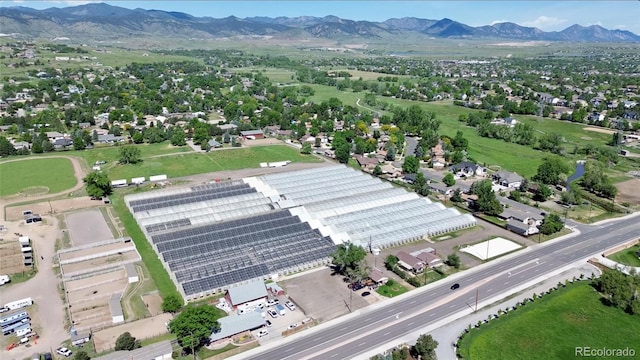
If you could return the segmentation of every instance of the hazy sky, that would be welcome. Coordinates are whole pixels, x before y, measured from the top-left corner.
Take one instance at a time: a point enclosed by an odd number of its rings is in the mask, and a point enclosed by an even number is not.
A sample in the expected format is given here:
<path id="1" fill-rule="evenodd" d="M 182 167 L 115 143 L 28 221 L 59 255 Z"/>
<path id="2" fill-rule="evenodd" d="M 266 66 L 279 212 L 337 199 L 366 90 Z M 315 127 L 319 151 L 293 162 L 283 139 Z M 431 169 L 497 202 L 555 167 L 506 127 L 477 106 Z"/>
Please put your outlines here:
<path id="1" fill-rule="evenodd" d="M 0 0 L 0 7 L 11 6 L 24 6 L 39 9 L 73 6 L 91 2 L 104 2 L 114 6 L 184 12 L 196 16 L 207 16 L 218 18 L 234 15 L 238 17 L 263 16 L 275 17 L 280 16 L 319 16 L 334 15 L 344 18 L 355 20 L 383 21 L 389 18 L 414 17 L 439 20 L 446 17 L 472 26 L 487 25 L 497 22 L 509 21 L 525 26 L 532 26 L 546 31 L 561 30 L 575 23 L 585 26 L 597 24 L 609 29 L 617 29 L 628 30 L 640 35 L 640 1 L 469 1 L 260 1 L 183 1 L 179 0 L 167 1 L 38 1 L 25 0 L 12 1 Z"/>

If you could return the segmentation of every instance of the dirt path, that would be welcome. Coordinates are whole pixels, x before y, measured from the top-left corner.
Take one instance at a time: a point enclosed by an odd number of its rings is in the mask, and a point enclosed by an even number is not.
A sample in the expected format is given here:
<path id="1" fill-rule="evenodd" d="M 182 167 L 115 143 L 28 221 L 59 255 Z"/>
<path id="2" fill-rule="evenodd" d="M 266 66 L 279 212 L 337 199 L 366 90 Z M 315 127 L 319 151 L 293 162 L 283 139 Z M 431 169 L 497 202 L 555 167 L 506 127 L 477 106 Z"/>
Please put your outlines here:
<path id="1" fill-rule="evenodd" d="M 86 176 L 87 172 L 82 165 L 82 159 L 74 156 L 51 155 L 53 156 L 44 156 L 12 159 L 1 163 L 21 161 L 27 161 L 36 159 L 55 158 L 64 158 L 71 161 L 75 177 L 77 181 L 76 185 L 69 189 L 56 193 L 26 198 L 18 196 L 9 196 L 1 200 L 0 205 L 0 220 L 5 221 L 5 208 L 12 204 L 27 201 L 48 199 L 64 195 L 79 190 L 84 186 L 83 179 Z"/>

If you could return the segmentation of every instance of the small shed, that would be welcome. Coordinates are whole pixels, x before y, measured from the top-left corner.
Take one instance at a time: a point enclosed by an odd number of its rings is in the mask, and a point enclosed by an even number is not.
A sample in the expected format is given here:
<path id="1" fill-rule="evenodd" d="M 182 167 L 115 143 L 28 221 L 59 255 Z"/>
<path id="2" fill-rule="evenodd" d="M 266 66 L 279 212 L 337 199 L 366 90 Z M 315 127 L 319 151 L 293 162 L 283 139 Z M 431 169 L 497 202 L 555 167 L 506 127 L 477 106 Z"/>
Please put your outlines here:
<path id="1" fill-rule="evenodd" d="M 109 307 L 112 319 L 112 324 L 118 324 L 124 322 L 124 316 L 120 300 L 121 300 L 121 293 L 116 293 L 111 296 L 109 303 Z"/>
<path id="2" fill-rule="evenodd" d="M 74 331 L 71 335 L 71 341 L 72 345 L 78 347 L 83 344 L 90 341 L 91 336 L 91 332 L 86 332 L 78 333 Z"/>
<path id="3" fill-rule="evenodd" d="M 266 287 L 269 292 L 270 293 L 274 296 L 281 296 L 285 294 L 284 289 L 277 284 L 278 283 L 272 282 L 274 283 L 270 283 L 266 284 Z"/>
<path id="4" fill-rule="evenodd" d="M 254 130 L 242 131 L 240 132 L 241 136 L 245 139 L 260 139 L 264 138 L 264 134 L 263 131 L 258 129 L 259 130 Z"/>
<path id="5" fill-rule="evenodd" d="M 128 279 L 128 283 L 134 283 L 139 281 L 139 276 L 136 269 L 134 264 L 133 263 L 129 263 L 124 266 L 126 274 Z"/>

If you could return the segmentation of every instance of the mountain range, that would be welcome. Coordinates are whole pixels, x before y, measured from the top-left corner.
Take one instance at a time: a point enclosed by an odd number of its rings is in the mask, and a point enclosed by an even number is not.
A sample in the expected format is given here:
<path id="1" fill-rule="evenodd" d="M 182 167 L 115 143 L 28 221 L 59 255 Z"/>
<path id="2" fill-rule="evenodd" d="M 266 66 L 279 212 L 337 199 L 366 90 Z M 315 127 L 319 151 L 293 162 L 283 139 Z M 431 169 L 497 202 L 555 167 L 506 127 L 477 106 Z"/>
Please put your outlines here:
<path id="1" fill-rule="evenodd" d="M 196 17 L 185 13 L 140 9 L 128 9 L 101 3 L 91 3 L 72 7 L 37 10 L 26 7 L 0 7 L 0 30 L 4 35 L 10 34 L 15 37 L 40 38 L 55 38 L 66 37 L 77 41 L 96 40 L 115 40 L 130 37 L 161 36 L 165 37 L 214 39 L 244 36 L 266 36 L 285 39 L 341 39 L 380 40 L 419 35 L 434 38 L 475 39 L 490 38 L 534 41 L 597 42 L 640 42 L 640 36 L 625 30 L 609 30 L 597 25 L 586 26 L 573 25 L 561 31 L 546 32 L 534 27 L 526 27 L 510 22 L 474 27 L 449 19 L 434 20 L 411 17 L 389 19 L 383 22 L 357 21 L 332 16 L 318 17 L 309 16 L 291 17 L 257 17 L 239 18 L 232 16 L 224 18 Z"/>

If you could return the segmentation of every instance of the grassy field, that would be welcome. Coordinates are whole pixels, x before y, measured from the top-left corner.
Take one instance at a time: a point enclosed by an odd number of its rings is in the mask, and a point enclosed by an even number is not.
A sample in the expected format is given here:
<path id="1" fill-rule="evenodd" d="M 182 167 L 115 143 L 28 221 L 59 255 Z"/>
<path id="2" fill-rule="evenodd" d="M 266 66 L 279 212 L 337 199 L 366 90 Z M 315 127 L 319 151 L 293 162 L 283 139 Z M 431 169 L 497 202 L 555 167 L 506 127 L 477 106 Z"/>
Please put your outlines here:
<path id="1" fill-rule="evenodd" d="M 608 256 L 610 259 L 623 264 L 636 267 L 640 267 L 640 259 L 636 253 L 640 251 L 640 245 L 635 245 L 635 246 Z"/>
<path id="2" fill-rule="evenodd" d="M 174 294 L 181 298 L 181 296 L 172 280 L 170 279 L 169 275 L 163 266 L 157 254 L 142 232 L 133 216 L 129 211 L 124 201 L 124 196 L 126 191 L 117 191 L 110 196 L 111 202 L 117 215 L 124 226 L 127 235 L 132 238 L 137 250 L 140 254 L 143 261 L 146 266 L 157 289 L 162 298 L 164 298 L 169 295 Z"/>
<path id="3" fill-rule="evenodd" d="M 640 323 L 637 316 L 630 315 L 619 309 L 603 305 L 600 300 L 600 296 L 587 282 L 580 282 L 554 292 L 519 309 L 472 330 L 461 341 L 459 350 L 464 359 L 508 359 L 512 360 L 523 359 L 563 360 L 576 358 L 575 348 L 587 346 L 594 348 L 623 348 L 636 346 L 636 352 L 640 350 L 637 346 L 638 333 L 640 332 Z M 609 359 L 603 357 L 597 359 Z"/>
<path id="4" fill-rule="evenodd" d="M 301 155 L 298 150 L 282 145 L 264 146 L 246 148 L 218 150 L 206 154 L 200 153 L 191 153 L 149 158 L 143 158 L 142 163 L 124 165 L 116 164 L 106 169 L 111 180 L 120 179 L 129 179 L 135 177 L 166 174 L 170 178 L 226 170 L 235 170 L 247 168 L 257 168 L 261 162 L 274 162 L 288 160 L 292 162 L 313 162 L 321 161 L 310 155 Z"/>
<path id="5" fill-rule="evenodd" d="M 71 154 L 84 158 L 90 167 L 97 161 L 105 161 L 108 163 L 118 162 L 121 146 L 106 146 L 80 151 L 75 151 Z M 148 144 L 139 144 L 134 146 L 141 150 L 141 157 L 144 159 L 154 156 L 177 153 L 188 152 L 192 152 L 191 148 L 187 146 L 178 147 L 170 145 L 169 141 L 160 143 Z"/>
<path id="6" fill-rule="evenodd" d="M 76 184 L 72 165 L 69 160 L 61 158 L 51 158 L 47 159 L 33 159 L 4 163 L 0 163 L 0 196 L 4 196 L 18 193 L 29 187 L 47 187 L 50 193 L 56 193 L 72 187 Z"/>
<path id="7" fill-rule="evenodd" d="M 384 296 L 387 297 L 392 297 L 397 296 L 404 293 L 408 291 L 408 289 L 403 286 L 392 280 L 388 280 L 390 281 L 386 284 L 378 287 L 376 290 L 379 294 Z"/>

